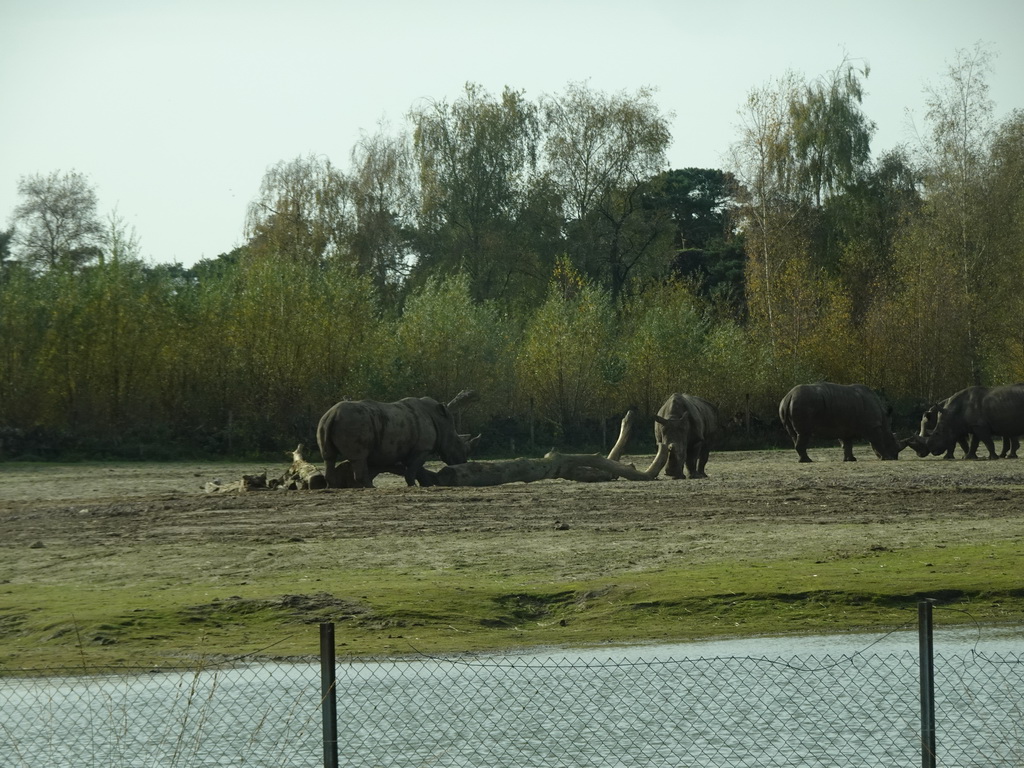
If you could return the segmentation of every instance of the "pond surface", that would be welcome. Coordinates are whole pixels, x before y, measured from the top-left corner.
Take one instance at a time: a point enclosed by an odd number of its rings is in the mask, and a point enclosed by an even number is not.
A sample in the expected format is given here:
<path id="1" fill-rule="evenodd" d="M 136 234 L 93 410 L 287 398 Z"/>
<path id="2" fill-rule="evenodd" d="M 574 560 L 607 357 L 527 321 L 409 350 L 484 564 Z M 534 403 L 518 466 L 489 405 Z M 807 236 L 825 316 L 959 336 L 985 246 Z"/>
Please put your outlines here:
<path id="1" fill-rule="evenodd" d="M 885 654 L 906 652 L 918 654 L 919 638 L 917 629 L 877 634 L 845 634 L 829 636 L 779 636 L 712 640 L 660 645 L 640 645 L 588 652 L 601 659 L 606 653 L 627 659 L 690 659 L 740 656 L 785 658 L 810 655 L 836 657 L 862 653 Z M 1024 652 L 1024 627 L 964 627 L 937 629 L 933 631 L 933 646 L 935 654 L 1006 653 L 1016 654 Z M 560 649 L 543 655 L 563 657 L 576 655 Z"/>
<path id="2" fill-rule="evenodd" d="M 579 650 L 554 649 L 507 656 L 418 657 L 366 662 L 341 660 L 338 667 L 339 762 L 349 766 L 680 766 L 863 766 L 920 764 L 920 713 L 916 630 L 879 635 L 765 638 Z M 38 679 L 0 678 L 0 766 L 72 765 L 77 766 L 313 766 L 322 764 L 320 670 L 317 664 L 266 664 L 185 672 L 134 672 Z M 935 631 L 938 742 L 942 765 L 1018 766 L 1024 763 L 1022 712 L 1024 629 L 960 629 Z"/>

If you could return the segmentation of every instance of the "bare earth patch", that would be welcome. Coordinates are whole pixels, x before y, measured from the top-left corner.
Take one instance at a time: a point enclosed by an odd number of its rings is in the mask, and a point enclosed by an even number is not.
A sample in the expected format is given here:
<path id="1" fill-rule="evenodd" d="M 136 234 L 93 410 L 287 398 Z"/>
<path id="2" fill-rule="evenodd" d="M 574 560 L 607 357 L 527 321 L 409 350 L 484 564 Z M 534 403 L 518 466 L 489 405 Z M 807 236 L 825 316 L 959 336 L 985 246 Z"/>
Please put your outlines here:
<path id="1" fill-rule="evenodd" d="M 1020 534 L 1024 515 L 1024 462 L 921 459 L 881 462 L 868 455 L 855 463 L 843 463 L 838 449 L 817 449 L 813 465 L 799 465 L 792 451 L 751 451 L 714 454 L 706 480 L 659 480 L 652 482 L 577 483 L 558 480 L 484 488 L 408 488 L 400 477 L 382 474 L 373 490 L 269 491 L 223 494 L 206 493 L 202 487 L 214 478 L 229 482 L 260 469 L 279 474 L 284 467 L 234 464 L 0 464 L 0 544 L 9 548 L 39 542 L 48 547 L 77 547 L 110 539 L 160 541 L 201 539 L 263 543 L 303 536 L 322 539 L 449 535 L 456 538 L 470 533 L 618 529 L 629 539 L 660 538 L 698 525 L 720 541 L 708 557 L 747 556 L 762 551 L 774 525 L 797 526 L 811 548 L 828 543 L 820 527 L 835 523 L 888 526 L 896 533 L 921 525 L 917 540 L 959 521 L 966 526 Z M 644 467 L 651 456 L 634 456 L 626 459 Z"/>
<path id="2" fill-rule="evenodd" d="M 408 488 L 398 476 L 380 475 L 375 489 L 206 493 L 203 486 L 216 478 L 228 482 L 264 469 L 278 476 L 287 465 L 229 464 L 0 464 L 0 590 L 28 585 L 95 584 L 131 590 L 131 584 L 198 580 L 219 588 L 193 603 L 195 611 L 227 615 L 273 607 L 297 621 L 315 621 L 334 612 L 356 617 L 368 610 L 362 596 L 328 591 L 332 569 L 367 573 L 368 583 L 390 573 L 426 580 L 475 572 L 509 581 L 509 586 L 575 582 L 712 563 L 751 564 L 797 557 L 823 563 L 912 548 L 1015 541 L 1024 544 L 1024 460 L 976 461 L 907 458 L 881 463 L 862 445 L 855 463 L 842 463 L 840 448 L 813 448 L 813 464 L 799 464 L 793 450 L 713 453 L 705 480 L 585 483 L 557 480 L 483 488 Z M 281 587 L 274 594 L 246 595 L 244 587 L 261 580 Z M 22 621 L 0 611 L 0 632 Z M 148 611 L 146 592 L 131 611 Z M 646 468 L 650 455 L 625 458 Z"/>

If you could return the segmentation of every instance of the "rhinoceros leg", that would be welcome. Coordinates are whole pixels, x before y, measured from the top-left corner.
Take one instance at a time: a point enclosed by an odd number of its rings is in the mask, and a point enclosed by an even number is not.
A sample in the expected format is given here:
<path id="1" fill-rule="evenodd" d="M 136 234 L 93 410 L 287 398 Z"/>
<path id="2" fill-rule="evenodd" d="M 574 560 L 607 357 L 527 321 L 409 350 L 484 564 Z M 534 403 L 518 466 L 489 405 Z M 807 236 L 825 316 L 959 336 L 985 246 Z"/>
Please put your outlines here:
<path id="1" fill-rule="evenodd" d="M 975 458 L 977 458 L 976 451 L 979 441 L 984 444 L 988 451 L 988 459 L 997 459 L 1001 456 L 996 452 L 992 434 L 990 430 L 986 428 L 981 428 L 973 433 L 972 446 L 975 450 Z"/>
<path id="2" fill-rule="evenodd" d="M 325 470 L 324 474 L 328 487 L 332 488 L 337 487 L 334 456 L 325 456 Z"/>
<path id="3" fill-rule="evenodd" d="M 798 454 L 800 463 L 808 463 L 813 462 L 807 453 L 807 447 L 810 441 L 810 436 L 802 433 L 798 433 L 795 443 L 795 448 Z"/>
<path id="4" fill-rule="evenodd" d="M 686 476 L 684 470 L 687 460 L 685 456 L 680 456 L 678 451 L 669 446 L 667 462 L 664 471 L 665 475 L 674 479 L 685 479 Z"/>
<path id="5" fill-rule="evenodd" d="M 977 452 L 980 442 L 980 441 L 977 435 L 973 433 L 969 433 L 969 443 L 965 449 L 965 459 L 978 459 Z M 961 441 L 961 445 L 963 448 L 963 444 L 968 442 L 967 435 L 957 439 Z M 954 448 L 951 446 L 948 452 L 946 458 L 952 458 Z"/>
<path id="6" fill-rule="evenodd" d="M 416 486 L 417 477 L 421 475 L 425 461 L 429 456 L 429 452 L 422 452 L 413 456 L 407 464 L 405 469 L 404 476 L 408 486 Z"/>
<path id="7" fill-rule="evenodd" d="M 689 474 L 690 478 L 706 478 L 705 467 L 709 455 L 709 451 L 706 441 L 701 441 L 692 445 L 689 452 L 688 465 Z"/>
<path id="8" fill-rule="evenodd" d="M 975 442 L 970 442 L 965 436 L 961 436 L 957 441 L 948 448 L 943 458 L 946 459 L 953 459 L 954 457 L 956 444 L 959 444 L 964 453 L 965 458 L 971 458 L 975 456 L 977 446 Z"/>
<path id="9" fill-rule="evenodd" d="M 337 455 L 332 448 L 327 449 L 321 448 L 324 456 L 325 468 L 324 477 L 329 488 L 337 488 L 350 487 L 351 482 L 346 482 L 346 473 L 348 469 L 348 462 L 343 461 L 340 465 L 336 465 Z M 343 467 L 346 471 L 341 471 Z"/>
<path id="10" fill-rule="evenodd" d="M 1003 436 L 1003 447 L 1000 456 L 1004 458 L 1018 458 L 1017 450 L 1019 449 L 1019 439 L 1015 436 Z"/>
<path id="11" fill-rule="evenodd" d="M 698 470 L 699 468 L 699 477 L 705 478 L 707 477 L 706 470 L 706 465 L 708 461 L 710 453 L 710 445 L 706 442 L 701 445 L 701 455 Z"/>
<path id="12" fill-rule="evenodd" d="M 374 487 L 372 482 L 377 472 L 371 472 L 366 457 L 360 459 L 350 458 L 355 484 L 358 487 Z"/>
<path id="13" fill-rule="evenodd" d="M 843 462 L 852 462 L 857 460 L 853 454 L 853 439 L 847 438 L 839 439 L 843 449 Z"/>

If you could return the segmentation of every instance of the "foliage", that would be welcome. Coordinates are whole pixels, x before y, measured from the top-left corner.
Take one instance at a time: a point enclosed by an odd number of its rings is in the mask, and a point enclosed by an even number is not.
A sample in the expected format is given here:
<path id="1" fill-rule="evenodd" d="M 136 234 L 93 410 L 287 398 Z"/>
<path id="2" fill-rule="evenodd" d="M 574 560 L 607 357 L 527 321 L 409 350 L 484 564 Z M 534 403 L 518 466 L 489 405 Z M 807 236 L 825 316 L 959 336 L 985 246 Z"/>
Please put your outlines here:
<path id="1" fill-rule="evenodd" d="M 273 165 L 265 173 L 258 196 L 250 204 L 247 217 L 246 230 L 251 252 L 271 254 L 277 258 L 303 263 L 308 267 L 315 267 L 328 258 L 342 252 L 351 217 L 344 178 L 326 158 L 311 156 Z"/>
<path id="2" fill-rule="evenodd" d="M 991 329 L 986 336 L 984 353 L 986 380 L 1011 382 L 1024 381 L 1024 325 L 1019 321 L 1024 315 L 1024 260 L 1022 254 L 1024 239 L 1024 111 L 1016 110 L 998 127 L 991 144 L 988 162 L 988 203 L 983 214 L 983 226 L 989 237 L 989 257 L 994 266 L 990 297 Z"/>
<path id="3" fill-rule="evenodd" d="M 544 112 L 547 131 L 544 152 L 549 175 L 559 192 L 567 225 L 567 251 L 575 265 L 607 286 L 616 302 L 625 291 L 630 278 L 663 272 L 671 253 L 671 229 L 664 210 L 649 204 L 651 194 L 660 195 L 660 179 L 651 180 L 666 169 L 665 154 L 671 139 L 666 118 L 655 105 L 652 90 L 644 88 L 631 96 L 626 93 L 610 95 L 592 92 L 584 83 L 573 83 L 563 93 L 544 100 Z"/>
<path id="4" fill-rule="evenodd" d="M 611 386 L 619 376 L 620 362 L 611 345 L 613 311 L 609 294 L 584 278 L 565 258 L 557 263 L 550 282 L 546 301 L 528 321 L 515 363 L 517 377 L 529 397 L 529 412 L 551 423 L 556 429 L 558 435 L 570 443 L 580 435 L 580 429 L 585 419 L 596 419 L 605 417 Z"/>
<path id="5" fill-rule="evenodd" d="M 463 389 L 475 389 L 484 401 L 472 410 L 499 410 L 501 402 L 508 402 L 510 375 L 505 324 L 493 304 L 472 301 L 469 277 L 461 273 L 445 278 L 432 278 L 407 300 L 404 312 L 395 325 L 390 398 L 397 399 L 406 395 L 431 396 L 442 402 L 448 402 Z"/>
<path id="6" fill-rule="evenodd" d="M 14 210 L 13 218 L 16 232 L 17 255 L 27 264 L 37 268 L 74 268 L 88 263 L 96 257 L 103 227 L 98 215 L 98 197 L 95 189 L 84 174 L 73 171 L 65 173 L 56 172 L 46 175 L 36 174 L 20 178 L 17 189 L 23 200 Z"/>
<path id="7" fill-rule="evenodd" d="M 454 102 L 430 102 L 410 112 L 405 128 L 362 137 L 347 171 L 314 154 L 270 166 L 249 209 L 243 246 L 192 266 L 146 264 L 139 241 L 116 214 L 102 220 L 92 182 L 77 172 L 25 177 L 10 229 L 0 235 L 0 431 L 34 435 L 38 451 L 153 456 L 279 451 L 310 442 L 319 416 L 341 397 L 390 400 L 413 394 L 447 399 L 471 386 L 482 398 L 466 415 L 468 428 L 518 440 L 538 424 L 559 441 L 591 443 L 630 406 L 650 414 L 675 390 L 700 394 L 718 404 L 727 420 L 749 415 L 777 426 L 777 400 L 795 383 L 821 379 L 866 383 L 902 403 L 933 402 L 973 383 L 994 384 L 1024 380 L 1024 118 L 1020 109 L 997 121 L 985 80 L 994 62 L 987 48 L 959 52 L 942 83 L 931 88 L 920 145 L 870 155 L 874 125 L 861 110 L 868 70 L 847 60 L 817 79 L 790 72 L 749 92 L 727 169 L 667 169 L 668 122 L 648 88 L 606 95 L 579 83 L 535 101 L 508 87 L 497 97 L 470 83 Z"/>
<path id="8" fill-rule="evenodd" d="M 677 392 L 707 396 L 718 389 L 708 381 L 708 338 L 710 327 L 700 304 L 688 284 L 677 279 L 661 285 L 655 286 L 629 301 L 622 314 L 620 337 L 620 353 L 625 361 L 625 373 L 619 387 L 619 400 L 646 415 L 655 414 L 670 393 Z"/>
<path id="9" fill-rule="evenodd" d="M 843 191 L 857 180 L 870 158 L 870 138 L 876 126 L 859 110 L 864 94 L 863 80 L 868 77 L 869 69 L 866 65 L 859 70 L 847 58 L 840 66 L 817 81 L 803 87 L 797 98 L 790 101 L 793 158 L 795 162 L 797 180 L 802 194 L 812 200 L 815 206 L 820 208 L 824 199 Z"/>
<path id="10" fill-rule="evenodd" d="M 348 243 L 349 257 L 361 274 L 368 274 L 380 298 L 393 302 L 400 296 L 402 281 L 408 277 L 411 267 L 408 256 L 414 217 L 414 191 L 412 161 L 409 147 L 402 137 L 388 136 L 382 132 L 371 137 L 363 136 L 352 152 L 353 171 L 349 178 L 347 188 L 352 203 L 354 220 Z"/>
<path id="11" fill-rule="evenodd" d="M 995 285 L 1001 281 L 1002 264 L 990 258 L 989 241 L 991 234 L 985 226 L 988 175 L 984 164 L 994 129 L 993 120 L 994 106 L 989 97 L 985 77 L 991 68 L 992 53 L 978 44 L 972 50 L 958 52 L 955 62 L 950 65 L 944 85 L 929 88 L 928 115 L 931 131 L 921 149 L 929 193 L 926 203 L 931 222 L 951 249 L 950 254 L 955 260 L 958 274 L 956 282 L 949 286 L 949 291 L 961 291 L 960 300 L 965 307 L 977 301 L 987 302 Z M 980 384 L 984 364 L 981 359 L 982 339 L 988 335 L 986 313 L 966 313 L 963 318 L 966 341 L 965 351 L 970 366 L 972 383 Z"/>
<path id="12" fill-rule="evenodd" d="M 437 101 L 410 115 L 414 126 L 413 151 L 420 187 L 418 234 L 420 250 L 416 273 L 418 283 L 431 275 L 444 275 L 462 271 L 468 276 L 474 298 L 505 298 L 528 285 L 537 275 L 529 258 L 524 265 L 513 245 L 515 233 L 529 203 L 532 173 L 538 153 L 539 129 L 536 106 L 527 101 L 522 93 L 506 88 L 499 99 L 494 99 L 477 85 L 467 84 L 464 97 L 451 104 Z"/>

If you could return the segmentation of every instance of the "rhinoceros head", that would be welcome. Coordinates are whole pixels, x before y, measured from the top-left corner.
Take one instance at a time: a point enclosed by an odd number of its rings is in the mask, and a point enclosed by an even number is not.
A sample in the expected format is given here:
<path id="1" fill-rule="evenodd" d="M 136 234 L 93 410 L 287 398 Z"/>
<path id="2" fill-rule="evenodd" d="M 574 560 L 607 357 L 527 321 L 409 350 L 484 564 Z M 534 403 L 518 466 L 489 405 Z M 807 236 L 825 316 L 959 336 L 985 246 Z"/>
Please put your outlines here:
<path id="1" fill-rule="evenodd" d="M 677 478 L 684 478 L 684 469 L 686 462 L 692 424 L 692 418 L 688 412 L 684 411 L 682 415 L 668 418 L 658 415 L 654 417 L 656 422 L 661 428 L 661 436 L 659 441 L 668 447 L 667 462 L 665 466 L 665 474 L 670 477 Z"/>
<path id="2" fill-rule="evenodd" d="M 878 444 L 871 444 L 876 455 L 882 460 L 897 460 L 899 455 L 905 444 L 898 439 L 894 433 L 884 432 L 879 440 Z"/>
<path id="3" fill-rule="evenodd" d="M 927 438 L 919 435 L 914 435 L 900 441 L 902 447 L 909 447 L 916 452 L 919 457 L 925 457 L 929 455 L 930 451 L 927 445 Z"/>
<path id="4" fill-rule="evenodd" d="M 442 461 L 449 465 L 466 463 L 469 458 L 469 452 L 472 441 L 468 440 L 457 432 L 454 419 L 449 409 L 442 403 L 432 403 L 435 409 L 434 418 L 434 424 L 437 434 L 437 451 Z"/>

